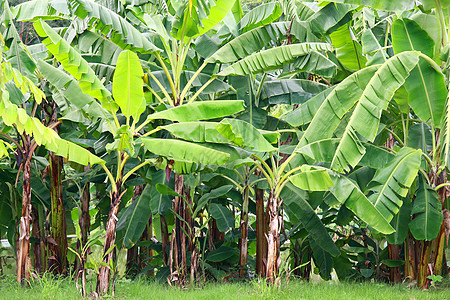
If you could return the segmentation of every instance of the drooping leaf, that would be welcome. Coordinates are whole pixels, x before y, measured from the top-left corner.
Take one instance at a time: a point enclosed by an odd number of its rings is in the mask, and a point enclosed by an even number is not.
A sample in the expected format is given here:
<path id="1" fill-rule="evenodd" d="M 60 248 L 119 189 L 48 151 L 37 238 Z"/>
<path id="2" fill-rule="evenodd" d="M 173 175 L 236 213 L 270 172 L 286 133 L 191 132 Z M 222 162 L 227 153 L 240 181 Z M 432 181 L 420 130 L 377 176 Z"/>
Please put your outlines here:
<path id="1" fill-rule="evenodd" d="M 435 127 L 439 127 L 444 108 L 447 91 L 443 73 L 435 69 L 425 60 L 421 59 L 418 65 L 412 70 L 410 75 L 404 84 L 408 93 L 408 100 L 409 104 L 413 109 L 417 116 L 425 121 L 431 120 Z M 392 42 L 395 53 L 399 53 L 412 50 L 420 51 L 431 58 L 434 56 L 434 41 L 415 21 L 407 19 L 397 19 L 392 25 Z"/>
<path id="2" fill-rule="evenodd" d="M 396 214 L 390 223 L 395 230 L 395 232 L 391 234 L 386 236 L 387 241 L 391 244 L 399 245 L 403 244 L 408 234 L 409 230 L 408 225 L 410 221 L 411 213 L 411 201 L 406 197 L 400 209 L 398 214 Z"/>
<path id="3" fill-rule="evenodd" d="M 111 120 L 113 119 L 112 115 L 107 111 L 103 109 L 97 101 L 88 94 L 84 94 L 79 85 L 78 81 L 63 71 L 41 60 L 38 60 L 37 65 L 39 70 L 44 76 L 71 104 L 87 113 L 91 116 L 97 118 L 101 118 Z"/>
<path id="4" fill-rule="evenodd" d="M 388 221 L 392 220 L 393 216 L 398 213 L 399 209 L 402 205 L 402 197 L 406 196 L 409 188 L 415 179 L 419 170 L 421 159 L 422 150 L 416 150 L 405 147 L 398 152 L 393 160 L 383 168 L 377 170 L 373 179 L 372 180 L 373 186 L 369 189 L 375 193 L 369 196 L 369 199 L 374 205 L 383 215 Z"/>
<path id="5" fill-rule="evenodd" d="M 199 144 L 196 144 L 180 140 L 172 139 L 142 138 L 142 141 L 147 150 L 157 155 L 163 156 L 174 160 L 186 162 L 195 163 L 218 165 L 226 163 L 230 156 L 230 154 L 208 148 Z"/>
<path id="6" fill-rule="evenodd" d="M 124 230 L 123 242 L 123 246 L 128 249 L 132 247 L 137 243 L 145 229 L 148 223 L 148 221 L 151 215 L 150 200 L 151 202 L 151 192 L 152 186 L 147 184 L 144 190 L 143 190 L 141 195 L 129 206 L 126 209 L 119 220 L 117 226 L 118 231 L 122 229 Z"/>
<path id="7" fill-rule="evenodd" d="M 51 27 L 41 20 L 39 20 L 33 24 L 36 31 L 41 37 L 45 38 L 42 42 L 53 55 L 62 65 L 64 69 L 79 81 L 79 86 L 84 93 L 96 98 L 101 102 L 103 107 L 114 113 L 117 111 L 117 105 L 109 98 L 111 94 L 102 84 L 88 64 L 77 51 L 73 48 L 52 29 Z"/>
<path id="8" fill-rule="evenodd" d="M 241 32 L 246 32 L 257 27 L 269 24 L 275 21 L 281 16 L 282 12 L 280 4 L 277 2 L 269 2 L 255 7 L 246 14 L 243 17 L 240 21 L 237 26 Z"/>
<path id="9" fill-rule="evenodd" d="M 301 189 L 309 191 L 326 191 L 334 185 L 326 169 L 321 169 L 321 168 L 304 165 L 300 168 L 300 172 L 290 176 L 289 179 L 293 184 Z"/>
<path id="10" fill-rule="evenodd" d="M 197 122 L 189 122 L 175 123 L 160 127 L 168 131 L 173 135 L 178 138 L 194 142 L 198 142 L 202 143 L 206 142 L 211 143 L 229 143 L 229 140 L 222 135 L 215 127 L 220 123 L 214 122 L 208 122 L 201 121 Z"/>
<path id="11" fill-rule="evenodd" d="M 429 153 L 433 149 L 432 142 L 432 134 L 430 126 L 425 123 L 418 123 L 413 125 L 409 128 L 407 146 L 416 149 L 420 149 L 424 153 Z"/>
<path id="12" fill-rule="evenodd" d="M 331 278 L 331 274 L 333 262 L 333 259 L 331 255 L 317 244 L 317 243 L 310 235 L 309 240 L 309 242 L 312 252 L 315 264 L 316 265 L 318 266 L 319 270 L 319 274 L 326 280 Z"/>
<path id="13" fill-rule="evenodd" d="M 92 18 L 91 25 L 95 27 L 100 32 L 105 35 L 110 34 L 110 40 L 121 48 L 136 51 L 143 53 L 153 53 L 161 51 L 161 50 L 148 40 L 147 37 L 138 30 L 125 19 L 106 7 L 98 3 L 88 0 L 70 0 L 73 11 L 78 18 L 83 19 L 87 17 Z"/>
<path id="14" fill-rule="evenodd" d="M 375 229 L 384 234 L 389 234 L 394 232 L 394 230 L 387 219 L 383 215 L 365 195 L 360 189 L 356 183 L 347 177 L 343 176 L 334 176 L 332 178 L 334 185 L 330 188 L 330 192 L 334 195 L 339 202 L 343 204 L 362 220 Z"/>
<path id="15" fill-rule="evenodd" d="M 291 105 L 298 104 L 302 104 L 316 95 L 327 89 L 327 85 L 319 83 L 314 81 L 298 79 L 281 79 L 277 80 L 269 81 L 264 82 L 261 92 L 261 97 L 259 107 L 264 107 L 270 104 L 287 104 Z"/>
<path id="16" fill-rule="evenodd" d="M 415 52 L 403 52 L 386 61 L 383 65 L 380 66 L 361 94 L 345 129 L 332 162 L 331 168 L 336 171 L 340 172 L 349 170 L 349 166 L 354 167 L 364 155 L 365 149 L 358 138 L 357 133 L 369 141 L 373 141 L 377 134 L 382 111 L 387 107 L 396 90 L 404 83 L 410 72 L 418 63 L 418 54 Z"/>
<path id="17" fill-rule="evenodd" d="M 317 36 L 321 37 L 332 32 L 340 27 L 351 19 L 351 15 L 350 12 L 356 8 L 356 6 L 331 3 L 329 3 L 316 12 L 308 18 L 308 22 L 312 32 Z"/>
<path id="18" fill-rule="evenodd" d="M 216 125 L 216 129 L 227 139 L 236 145 L 242 147 L 246 147 L 258 152 L 271 152 L 275 150 L 275 149 L 254 126 L 244 121 L 236 119 L 230 119 L 228 118 L 223 120 L 218 124 Z"/>
<path id="19" fill-rule="evenodd" d="M 330 76 L 330 69 L 333 73 L 336 66 L 328 58 L 318 53 L 321 51 L 332 51 L 331 45 L 324 43 L 301 43 L 299 44 L 295 44 L 280 46 L 255 53 L 239 61 L 232 64 L 217 74 L 218 76 L 237 75 L 245 76 L 249 74 L 253 74 L 280 68 L 285 64 L 294 62 L 297 58 L 305 56 L 306 60 L 299 65 L 300 69 L 306 70 L 313 73 L 318 69 L 317 65 L 324 64 L 328 66 L 320 75 Z M 309 65 L 308 60 L 313 52 L 318 56 L 313 57 L 316 63 Z"/>
<path id="20" fill-rule="evenodd" d="M 394 0 L 396 1 L 388 0 L 334 0 L 331 2 L 343 3 L 347 4 L 360 5 L 368 6 L 377 9 L 389 11 L 404 11 L 408 10 L 413 9 L 415 5 L 414 1 L 406 0 Z"/>
<path id="21" fill-rule="evenodd" d="M 220 197 L 228 193 L 233 187 L 232 185 L 225 185 L 218 188 L 212 190 L 208 193 L 204 194 L 198 201 L 197 207 L 195 209 L 193 216 L 195 217 L 207 204 L 210 200 L 219 198 Z"/>
<path id="22" fill-rule="evenodd" d="M 409 227 L 414 238 L 418 240 L 425 240 L 430 241 L 436 238 L 440 230 L 443 221 L 442 206 L 437 193 L 433 188 L 429 186 L 423 176 L 419 176 L 418 190 L 412 206 L 411 215 L 416 215 L 409 224 Z"/>
<path id="23" fill-rule="evenodd" d="M 14 17 L 16 21 L 24 22 L 25 21 L 34 21 L 38 18 L 45 20 L 54 20 L 61 19 L 65 18 L 61 11 L 64 10 L 68 11 L 67 3 L 64 3 L 64 1 L 59 1 L 56 5 L 56 1 L 46 0 L 35 0 L 31 1 L 27 1 L 19 4 L 14 7 Z M 58 11 L 52 6 L 55 6 L 58 5 Z"/>
<path id="24" fill-rule="evenodd" d="M 310 235 L 312 239 L 314 239 L 321 248 L 329 253 L 333 256 L 337 256 L 340 252 L 333 241 L 327 230 L 316 213 L 307 200 L 303 198 L 299 190 L 291 184 L 289 182 L 281 191 L 280 195 L 286 208 L 287 212 L 291 219 L 295 217 L 299 221 L 300 221 Z"/>
<path id="25" fill-rule="evenodd" d="M 158 192 L 156 188 L 152 188 L 150 191 L 150 202 L 151 210 L 152 214 L 167 215 L 172 207 L 171 197 L 162 194 Z M 167 184 L 166 179 L 166 175 L 164 170 L 160 170 L 152 174 L 152 185 L 156 186 L 158 184 Z"/>
<path id="26" fill-rule="evenodd" d="M 233 256 L 233 255 L 237 253 L 237 250 L 233 248 L 225 246 L 222 246 L 212 251 L 207 255 L 206 260 L 212 262 L 221 262 L 226 260 Z"/>
<path id="27" fill-rule="evenodd" d="M 351 29 L 347 23 L 340 28 L 334 32 L 330 36 L 332 42 L 336 49 L 336 56 L 343 65 L 347 68 L 351 70 L 359 70 L 365 67 L 367 60 L 362 54 L 362 47 L 356 39 L 351 31 Z"/>
<path id="28" fill-rule="evenodd" d="M 154 120 L 157 119 L 163 119 L 180 122 L 186 122 L 204 120 L 226 117 L 244 110 L 244 101 L 236 100 L 235 101 L 229 100 L 218 100 L 214 101 L 207 101 L 195 102 L 188 104 L 179 106 L 155 113 L 148 116 L 148 119 Z"/>
<path id="29" fill-rule="evenodd" d="M 217 226 L 220 232 L 224 232 L 231 228 L 234 228 L 234 223 L 235 221 L 233 213 L 226 207 L 220 204 L 215 203 L 211 203 L 209 209 L 210 212 L 212 216 L 216 221 L 217 222 Z"/>
<path id="30" fill-rule="evenodd" d="M 273 23 L 268 25 L 255 28 L 247 32 L 240 35 L 223 46 L 206 59 L 205 62 L 210 63 L 232 63 L 246 57 L 255 52 L 259 51 L 268 45 L 272 41 L 280 38 L 285 35 L 288 28 L 287 26 L 282 26 L 282 31 L 278 25 Z M 286 25 L 283 22 L 282 25 Z"/>
<path id="31" fill-rule="evenodd" d="M 235 0 L 204 0 L 202 1 L 194 0 L 186 1 L 177 9 L 177 18 L 174 23 L 172 29 L 172 35 L 178 40 L 197 37 L 205 33 L 218 24 L 230 11 L 234 4 Z"/>

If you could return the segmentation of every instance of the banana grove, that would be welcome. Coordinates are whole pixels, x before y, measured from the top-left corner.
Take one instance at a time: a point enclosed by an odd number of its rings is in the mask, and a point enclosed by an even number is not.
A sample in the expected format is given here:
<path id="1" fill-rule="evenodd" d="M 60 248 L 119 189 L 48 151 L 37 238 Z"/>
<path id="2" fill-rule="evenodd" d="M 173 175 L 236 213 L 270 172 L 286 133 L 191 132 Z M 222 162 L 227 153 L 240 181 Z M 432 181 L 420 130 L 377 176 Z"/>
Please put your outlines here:
<path id="1" fill-rule="evenodd" d="M 446 253 L 450 228 L 448 169 L 450 164 L 449 43 L 450 1 L 364 1 L 352 0 L 318 1 L 281 0 L 244 3 L 239 0 L 150 0 L 130 1 L 56 0 L 2 1 L 0 7 L 0 238 L 8 241 L 14 257 L 0 259 L 0 273 L 7 272 L 5 261 L 17 274 L 17 281 L 26 286 L 32 278 L 45 273 L 75 278 L 83 296 L 113 294 L 117 277 L 150 277 L 182 287 L 207 281 L 245 280 L 258 275 L 277 286 L 284 277 L 296 276 L 309 281 L 314 273 L 326 280 L 374 280 L 398 283 L 408 279 L 424 290 L 431 285 L 433 276 L 448 274 Z M 97 283 L 92 291 L 86 285 L 90 277 Z M 119 253 L 126 254 L 126 264 L 120 263 Z"/>

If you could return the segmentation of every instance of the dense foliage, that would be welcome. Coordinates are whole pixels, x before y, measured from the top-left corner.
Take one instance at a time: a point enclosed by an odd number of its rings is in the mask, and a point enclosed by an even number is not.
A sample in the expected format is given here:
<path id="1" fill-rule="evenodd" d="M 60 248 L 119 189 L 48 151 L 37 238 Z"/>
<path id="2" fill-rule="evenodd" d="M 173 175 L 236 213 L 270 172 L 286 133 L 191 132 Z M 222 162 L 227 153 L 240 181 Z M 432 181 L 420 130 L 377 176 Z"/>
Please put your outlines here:
<path id="1" fill-rule="evenodd" d="M 378 1 L 338 0 L 334 1 L 144 0 L 34 0 L 16 4 L 5 0 L 1 3 L 0 134 L 0 235 L 14 248 L 18 282 L 27 282 L 35 273 L 73 274 L 86 296 L 86 276 L 97 276 L 96 296 L 113 292 L 119 270 L 118 253 L 126 251 L 126 277 L 151 276 L 181 287 L 206 280 L 243 280 L 255 276 L 266 277 L 271 284 L 279 285 L 281 277 L 295 275 L 308 281 L 314 272 L 324 279 L 370 279 L 398 282 L 409 279 L 424 289 L 448 272 L 445 253 L 450 227 L 447 172 L 450 160 L 450 106 L 447 100 L 449 57 L 448 25 L 450 1 Z M 103 248 L 100 258 L 93 259 L 92 250 L 100 244 Z M 0 256 L 0 273 L 6 260 Z"/>

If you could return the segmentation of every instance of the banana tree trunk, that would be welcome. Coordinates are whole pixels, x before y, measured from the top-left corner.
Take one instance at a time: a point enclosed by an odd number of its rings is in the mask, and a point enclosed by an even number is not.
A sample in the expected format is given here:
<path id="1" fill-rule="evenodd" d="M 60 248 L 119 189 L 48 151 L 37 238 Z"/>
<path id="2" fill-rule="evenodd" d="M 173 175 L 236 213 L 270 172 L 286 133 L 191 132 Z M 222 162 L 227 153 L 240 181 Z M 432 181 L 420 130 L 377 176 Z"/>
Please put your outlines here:
<path id="1" fill-rule="evenodd" d="M 89 210 L 91 197 L 90 196 L 90 183 L 88 182 L 85 186 L 83 190 L 81 208 L 81 215 L 79 219 L 79 224 L 81 232 L 81 247 L 85 247 L 83 246 L 87 244 L 89 234 L 90 224 L 90 217 Z M 85 167 L 85 171 L 89 171 L 89 167 Z"/>
<path id="2" fill-rule="evenodd" d="M 160 225 L 161 231 L 162 247 L 164 264 L 167 266 L 169 262 L 169 260 L 167 252 L 167 248 L 169 245 L 169 237 L 167 221 L 165 216 L 164 215 L 160 215 Z"/>
<path id="3" fill-rule="evenodd" d="M 103 252 L 103 264 L 100 265 L 99 269 L 99 273 L 97 279 L 97 284 L 96 291 L 99 297 L 108 293 L 110 281 L 111 273 L 110 267 L 115 255 L 115 249 L 112 248 L 115 246 L 116 232 L 116 227 L 118 219 L 117 216 L 119 210 L 120 200 L 120 183 L 115 183 L 118 188 L 117 192 L 113 192 L 111 196 L 111 208 L 108 219 L 106 227 L 106 234 L 104 247 Z"/>
<path id="4" fill-rule="evenodd" d="M 34 263 L 33 268 L 36 273 L 41 274 L 45 271 L 45 246 L 43 242 L 41 220 L 39 212 L 35 207 L 32 207 L 32 236 L 35 241 L 33 244 L 33 251 Z"/>
<path id="5" fill-rule="evenodd" d="M 412 279 L 416 278 L 416 272 L 417 266 L 415 262 L 417 262 L 415 253 L 415 249 L 414 240 L 411 234 L 412 233 L 409 233 L 407 239 L 406 239 L 404 244 L 405 254 L 405 278 L 409 278 Z"/>
<path id="6" fill-rule="evenodd" d="M 267 237 L 267 259 L 266 276 L 272 284 L 276 284 L 279 269 L 280 261 L 279 249 L 280 245 L 280 229 L 282 226 L 282 218 L 278 217 L 280 216 L 279 206 L 280 208 L 280 202 L 279 198 L 275 197 L 274 193 L 272 190 L 267 203 L 268 209 L 269 225 Z"/>
<path id="7" fill-rule="evenodd" d="M 426 241 L 422 241 L 421 240 L 420 245 L 421 243 L 420 260 L 418 264 L 417 279 L 417 283 L 419 287 L 423 289 L 427 289 L 428 287 L 428 278 L 427 280 L 428 272 L 428 267 L 430 251 L 430 242 Z"/>
<path id="8" fill-rule="evenodd" d="M 389 259 L 392 260 L 400 260 L 400 251 L 399 246 L 392 244 L 388 244 Z M 400 267 L 390 267 L 390 281 L 395 283 L 399 283 L 401 282 L 401 278 Z"/>
<path id="9" fill-rule="evenodd" d="M 53 153 L 50 153 L 50 161 L 51 175 L 50 179 L 51 189 L 51 229 L 52 237 L 56 243 L 52 248 L 54 257 L 54 264 L 48 268 L 56 274 L 67 275 L 67 249 L 66 218 L 66 212 L 63 204 L 62 187 L 62 177 L 63 159 Z"/>
<path id="10" fill-rule="evenodd" d="M 243 201 L 242 205 L 240 225 L 241 233 L 240 244 L 239 242 L 240 248 L 240 276 L 243 277 L 245 273 L 247 261 L 248 243 L 248 212 L 249 190 L 248 185 L 244 190 L 243 195 Z"/>
<path id="11" fill-rule="evenodd" d="M 140 262 L 138 254 L 138 246 L 135 245 L 133 246 L 127 250 L 127 254 L 126 271 L 125 270 L 126 275 L 130 277 L 130 278 L 134 278 L 138 273 L 141 269 Z M 132 203 L 141 195 L 144 187 L 144 185 L 139 185 L 141 186 L 135 186 L 132 198 Z M 144 231 L 144 232 L 140 238 L 141 241 L 144 240 L 144 237 L 146 234 L 147 227 Z"/>
<path id="12" fill-rule="evenodd" d="M 32 210 L 31 199 L 31 163 L 26 159 L 23 165 L 23 185 L 22 208 L 22 215 L 20 219 L 19 232 L 18 244 L 17 265 L 17 282 L 22 283 L 26 280 L 30 280 L 31 273 L 30 245 L 30 234 L 31 214 Z M 28 154 L 23 156 L 27 158 Z"/>
<path id="13" fill-rule="evenodd" d="M 266 225 L 264 206 L 264 190 L 255 188 L 256 201 L 256 231 L 257 239 L 256 266 L 256 270 L 257 274 L 264 277 L 265 275 L 265 266 L 264 262 L 266 258 L 267 241 L 265 237 L 266 229 L 265 223 Z"/>
<path id="14" fill-rule="evenodd" d="M 172 247 L 171 251 L 173 251 L 172 258 L 175 260 L 171 263 L 173 267 L 171 276 L 172 280 L 176 282 L 179 286 L 184 286 L 187 273 L 188 273 L 187 267 L 186 246 L 186 236 L 183 230 L 184 228 L 186 231 L 186 224 L 180 218 L 185 218 L 185 210 L 187 209 L 185 206 L 184 200 L 182 197 L 176 196 L 174 200 L 173 207 L 174 212 L 176 213 L 175 218 L 175 235 L 172 235 L 172 238 L 174 246 Z M 185 194 L 184 193 L 184 180 L 183 175 L 175 174 L 175 192 L 181 195 Z"/>

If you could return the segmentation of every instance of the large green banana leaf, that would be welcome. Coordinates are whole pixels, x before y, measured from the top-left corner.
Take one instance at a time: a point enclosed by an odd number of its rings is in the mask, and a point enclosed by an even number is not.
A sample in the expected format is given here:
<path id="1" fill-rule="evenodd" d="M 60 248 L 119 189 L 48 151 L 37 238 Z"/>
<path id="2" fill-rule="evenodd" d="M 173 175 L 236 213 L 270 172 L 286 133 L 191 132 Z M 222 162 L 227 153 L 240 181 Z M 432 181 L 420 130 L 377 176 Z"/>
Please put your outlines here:
<path id="1" fill-rule="evenodd" d="M 289 177 L 289 181 L 297 187 L 303 190 L 312 191 L 326 191 L 334 185 L 331 179 L 327 169 L 322 169 L 322 168 L 305 165 L 302 166 L 299 172 Z"/>
<path id="2" fill-rule="evenodd" d="M 433 142 L 432 133 L 431 129 L 429 125 L 425 123 L 418 123 L 411 126 L 408 131 L 408 135 L 407 146 L 416 149 L 420 149 L 424 153 L 430 153 L 433 148 Z"/>
<path id="3" fill-rule="evenodd" d="M 97 118 L 105 118 L 111 120 L 114 119 L 109 112 L 103 109 L 97 101 L 89 95 L 84 93 L 79 86 L 79 82 L 62 70 L 55 67 L 39 59 L 37 66 L 42 75 L 66 98 L 68 102 L 78 108 L 83 110 L 91 116 Z"/>
<path id="4" fill-rule="evenodd" d="M 310 123 L 313 119 L 317 111 L 318 111 L 322 104 L 334 88 L 330 88 L 313 97 L 301 105 L 301 106 L 294 110 L 286 113 L 287 114 L 282 115 L 280 119 L 285 121 L 294 127 L 298 127 Z"/>
<path id="5" fill-rule="evenodd" d="M 337 148 L 332 163 L 331 168 L 339 172 L 344 170 L 349 171 L 349 166 L 354 167 L 364 155 L 365 149 L 357 136 L 357 133 L 369 141 L 373 141 L 377 134 L 382 111 L 387 108 L 390 100 L 398 88 L 403 85 L 410 72 L 418 63 L 418 54 L 415 52 L 403 52 L 386 61 L 375 73 L 367 85 L 359 98 L 342 136 L 341 141 Z"/>
<path id="6" fill-rule="evenodd" d="M 24 22 L 25 21 L 34 21 L 38 18 L 45 20 L 54 20 L 66 18 L 65 17 L 61 10 L 66 10 L 66 16 L 68 13 L 68 9 L 67 4 L 63 1 L 41 0 L 33 0 L 21 3 L 17 5 L 13 8 L 14 12 L 14 17 L 16 21 Z M 56 6 L 58 10 L 54 8 Z"/>
<path id="7" fill-rule="evenodd" d="M 277 2 L 269 2 L 255 7 L 246 14 L 243 17 L 240 21 L 237 26 L 241 32 L 246 32 L 257 27 L 269 24 L 277 20 L 282 14 L 281 5 Z"/>
<path id="8" fill-rule="evenodd" d="M 321 140 L 331 138 L 336 129 L 344 117 L 354 106 L 356 102 L 361 96 L 365 88 L 372 78 L 379 66 L 373 66 L 354 73 L 346 78 L 329 93 L 324 100 L 320 99 L 322 102 L 317 112 L 311 112 L 307 111 L 303 114 L 307 117 L 313 115 L 313 117 L 307 129 L 302 136 L 297 146 L 298 149 L 310 143 Z M 316 97 L 322 97 L 325 95 L 319 95 Z"/>
<path id="9" fill-rule="evenodd" d="M 178 40 L 197 37 L 207 32 L 219 23 L 230 11 L 234 5 L 235 0 L 191 0 L 189 1 L 185 1 L 177 10 L 177 17 L 172 28 L 172 35 Z"/>
<path id="10" fill-rule="evenodd" d="M 298 58 L 303 56 L 310 57 L 309 54 L 319 51 L 332 51 L 332 45 L 325 43 L 301 43 L 299 44 L 294 44 L 281 46 L 255 53 L 231 65 L 218 73 L 218 76 L 237 75 L 245 76 L 249 74 L 253 74 L 265 71 L 282 68 L 283 64 L 292 63 Z M 314 64 L 309 65 L 307 64 L 308 60 L 302 62 L 303 66 L 305 67 L 301 69 L 315 74 L 315 69 L 323 69 L 321 65 L 325 65 L 327 66 L 323 72 L 328 76 L 330 68 L 335 69 L 336 65 L 323 55 L 314 57 Z"/>
<path id="11" fill-rule="evenodd" d="M 421 2 L 423 5 L 425 10 L 430 10 L 433 8 L 437 7 L 437 6 L 439 3 L 442 8 L 448 8 L 446 7 L 450 6 L 450 1 L 448 0 L 422 0 Z"/>
<path id="12" fill-rule="evenodd" d="M 87 150 L 69 141 L 61 139 L 55 131 L 45 126 L 36 118 L 28 116 L 26 110 L 25 110 L 10 102 L 9 102 L 5 96 L 0 102 L 0 117 L 5 125 L 12 126 L 14 125 L 19 133 L 20 135 L 24 132 L 32 136 L 37 144 L 45 146 L 49 150 L 69 161 L 78 163 L 83 165 L 94 164 L 101 164 L 106 163 L 101 159 Z"/>
<path id="13" fill-rule="evenodd" d="M 191 163 L 196 163 L 218 165 L 226 163 L 230 156 L 230 154 L 208 148 L 199 144 L 196 144 L 180 140 L 172 139 L 142 138 L 142 141 L 146 149 L 155 154 L 166 157 L 173 160 Z"/>
<path id="14" fill-rule="evenodd" d="M 321 37 L 325 35 L 329 34 L 343 25 L 347 22 L 351 20 L 351 16 L 350 12 L 356 8 L 356 6 L 331 3 L 329 3 L 318 11 L 309 17 L 307 21 L 311 30 L 316 36 Z"/>
<path id="15" fill-rule="evenodd" d="M 140 115 L 144 112 L 146 103 L 144 98 L 143 85 L 143 76 L 144 74 L 137 55 L 129 50 L 124 50 L 119 56 L 113 80 L 113 94 L 115 102 L 118 104 L 124 116 L 127 117 L 127 121 L 131 116 L 135 121 L 139 120 Z"/>
<path id="16" fill-rule="evenodd" d="M 255 52 L 259 51 L 265 47 L 274 40 L 277 40 L 281 38 L 285 35 L 288 28 L 289 23 L 281 22 L 283 30 L 280 31 L 279 23 L 274 23 L 255 28 L 238 36 L 223 46 L 204 61 L 208 63 L 230 63 L 235 62 L 250 55 Z"/>
<path id="17" fill-rule="evenodd" d="M 404 11 L 412 9 L 415 7 L 415 2 L 410 0 L 354 0 L 333 0 L 332 2 L 357 5 L 362 5 L 371 7 L 377 9 L 389 11 Z"/>
<path id="18" fill-rule="evenodd" d="M 98 99 L 102 103 L 103 107 L 113 113 L 117 112 L 117 105 L 111 100 L 108 98 L 112 95 L 102 84 L 88 64 L 76 50 L 72 47 L 54 31 L 51 27 L 41 20 L 38 20 L 33 24 L 36 31 L 41 37 L 45 38 L 42 42 L 46 47 L 61 64 L 68 73 L 69 73 L 79 81 L 79 86 L 84 93 Z"/>
<path id="19" fill-rule="evenodd" d="M 327 163 L 331 163 L 334 157 L 334 153 L 335 153 L 340 141 L 340 138 L 332 138 L 313 142 L 295 150 L 295 152 L 303 155 L 308 157 L 312 159 L 310 162 L 305 156 L 305 162 L 312 163 L 323 162 Z M 388 151 L 381 148 L 364 142 L 363 146 L 365 147 L 366 151 L 363 157 L 358 164 L 360 166 L 367 166 L 376 169 L 384 167 L 388 163 L 393 159 L 394 155 Z"/>
<path id="20" fill-rule="evenodd" d="M 110 40 L 121 48 L 124 49 L 128 49 L 144 53 L 152 53 L 162 51 L 148 40 L 145 35 L 138 30 L 126 20 L 108 8 L 90 0 L 72 0 L 71 2 L 73 11 L 78 18 L 83 19 L 87 17 L 92 18 L 91 25 L 95 26 L 96 29 L 104 35 L 111 34 Z"/>
<path id="21" fill-rule="evenodd" d="M 412 206 L 411 215 L 416 215 L 409 224 L 409 227 L 414 238 L 418 240 L 425 240 L 430 241 L 436 238 L 440 230 L 443 221 L 442 206 L 437 193 L 431 186 L 429 186 L 423 176 L 419 176 L 418 186 L 419 186 Z"/>
<path id="22" fill-rule="evenodd" d="M 394 217 L 390 223 L 395 230 L 395 232 L 391 234 L 386 236 L 387 241 L 391 244 L 399 245 L 403 244 L 408 234 L 409 230 L 408 224 L 409 224 L 411 217 L 411 200 L 406 197 L 403 202 L 403 204 L 398 213 Z"/>
<path id="23" fill-rule="evenodd" d="M 161 128 L 166 130 L 176 137 L 189 141 L 203 143 L 205 142 L 210 143 L 229 143 L 230 141 L 221 134 L 215 127 L 220 123 L 216 122 L 207 122 L 201 121 L 199 122 L 189 122 L 175 123 L 165 126 L 161 126 Z"/>
<path id="24" fill-rule="evenodd" d="M 188 104 L 175 107 L 149 115 L 147 119 L 154 120 L 159 119 L 163 119 L 180 122 L 186 122 L 204 120 L 226 117 L 242 111 L 244 110 L 244 101 L 238 100 L 218 100 L 214 101 L 209 101 L 195 102 Z"/>
<path id="25" fill-rule="evenodd" d="M 439 127 L 446 99 L 447 90 L 443 74 L 435 69 L 425 60 L 421 59 L 418 65 L 412 70 L 410 75 L 404 84 L 408 93 L 408 102 L 418 117 L 426 121 L 430 120 L 435 127 Z M 395 53 L 399 53 L 412 50 L 420 51 L 431 58 L 434 58 L 434 40 L 415 21 L 407 19 L 397 19 L 392 25 L 392 42 Z"/>
<path id="26" fill-rule="evenodd" d="M 132 247 L 137 243 L 145 229 L 148 223 L 149 219 L 151 215 L 150 202 L 152 186 L 147 184 L 141 195 L 129 206 L 125 210 L 121 215 L 117 224 L 116 230 L 119 231 L 124 230 L 122 243 L 124 247 L 128 249 Z"/>
<path id="27" fill-rule="evenodd" d="M 389 222 L 371 201 L 367 198 L 356 183 L 348 177 L 342 176 L 334 176 L 332 179 L 334 184 L 330 189 L 331 192 L 339 202 L 343 204 L 357 216 L 369 225 L 378 231 L 385 234 L 389 234 L 395 232 Z"/>
<path id="28" fill-rule="evenodd" d="M 210 211 L 212 217 L 216 220 L 217 224 L 217 226 L 220 232 L 224 232 L 231 228 L 234 228 L 235 220 L 233 213 L 226 207 L 220 204 L 215 203 L 211 203 L 209 207 L 209 211 Z"/>
<path id="29" fill-rule="evenodd" d="M 310 235 L 322 249 L 334 256 L 339 255 L 340 251 L 339 250 L 333 241 L 327 230 L 316 213 L 307 200 L 302 197 L 301 191 L 290 183 L 288 183 L 283 189 L 280 194 L 287 212 L 291 220 L 300 221 Z"/>
<path id="30" fill-rule="evenodd" d="M 327 85 L 316 82 L 315 81 L 299 79 L 277 79 L 279 80 L 268 81 L 264 82 L 261 91 L 259 107 L 264 107 L 270 104 L 302 104 L 316 95 L 327 89 Z"/>
<path id="31" fill-rule="evenodd" d="M 365 67 L 367 60 L 362 54 L 362 48 L 358 41 L 354 37 L 353 39 L 354 34 L 350 32 L 351 29 L 347 23 L 337 30 L 330 35 L 331 40 L 333 44 L 336 49 L 336 56 L 343 65 L 347 68 L 351 70 L 359 70 Z"/>
<path id="32" fill-rule="evenodd" d="M 168 185 L 169 184 L 166 179 L 166 175 L 165 170 L 160 170 L 152 174 L 152 183 L 153 187 L 150 191 L 150 205 L 152 214 L 166 215 L 170 213 L 170 209 L 172 208 L 172 197 L 159 193 L 155 187 L 158 184 Z"/>
<path id="33" fill-rule="evenodd" d="M 419 170 L 422 154 L 421 150 L 416 150 L 405 147 L 398 152 L 393 160 L 383 168 L 377 170 L 373 179 L 372 180 L 372 187 L 369 189 L 374 193 L 368 198 L 387 220 L 391 221 L 394 215 L 397 214 L 403 202 L 402 198 L 406 196 L 411 185 L 414 181 Z"/>
<path id="34" fill-rule="evenodd" d="M 227 139 L 234 144 L 238 146 L 248 148 L 254 151 L 259 152 L 271 152 L 276 150 L 264 137 L 256 128 L 249 123 L 238 119 L 230 119 L 228 118 L 223 120 L 218 124 L 216 125 L 216 129 Z"/>

